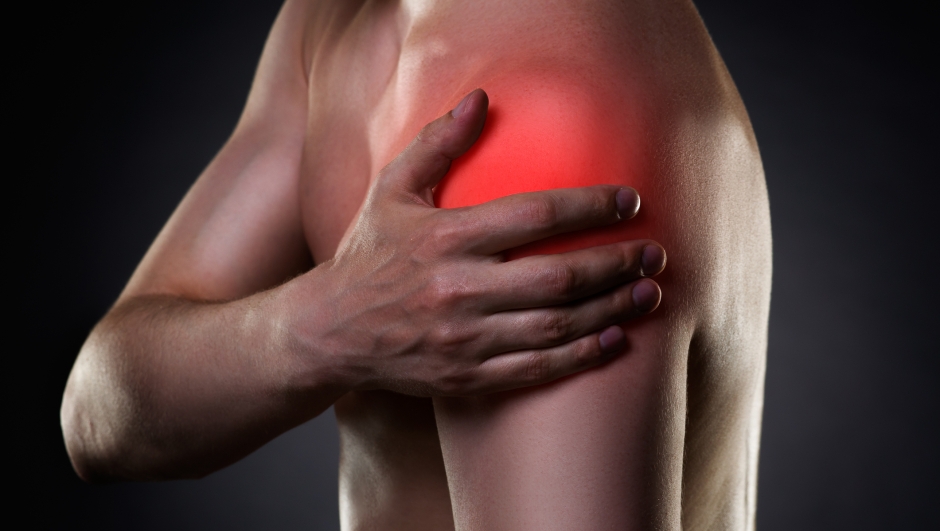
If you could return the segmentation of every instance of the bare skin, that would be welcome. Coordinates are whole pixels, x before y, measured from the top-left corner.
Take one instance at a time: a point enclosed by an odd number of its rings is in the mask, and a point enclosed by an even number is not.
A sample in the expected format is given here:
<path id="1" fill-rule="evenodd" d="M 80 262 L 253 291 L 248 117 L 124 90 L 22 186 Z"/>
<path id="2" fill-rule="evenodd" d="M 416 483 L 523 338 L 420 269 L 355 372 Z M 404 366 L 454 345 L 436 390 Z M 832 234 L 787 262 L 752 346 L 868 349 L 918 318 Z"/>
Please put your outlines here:
<path id="1" fill-rule="evenodd" d="M 271 32 L 244 115 L 236 131 L 167 224 L 111 312 L 96 327 L 76 362 L 63 403 L 63 428 L 75 468 L 85 479 L 193 477 L 225 466 L 334 403 L 341 435 L 340 506 L 343 529 L 747 529 L 753 522 L 770 272 L 769 216 L 759 155 L 743 106 L 692 5 L 680 0 L 657 3 L 571 0 L 558 2 L 287 2 Z M 510 191 L 535 193 L 464 207 L 470 180 L 504 192 L 518 173 L 536 175 Z M 483 137 L 433 194 L 449 163 L 472 144 L 483 128 Z M 487 95 L 474 91 L 460 112 L 446 113 L 477 86 L 485 88 L 493 105 L 485 126 Z M 442 398 L 518 388 L 558 380 L 552 385 L 470 398 Z M 608 228 L 540 243 L 545 236 L 601 226 Z M 639 203 L 633 188 L 645 198 L 639 217 L 629 221 Z M 424 124 L 443 114 L 410 144 Z"/>
<path id="2" fill-rule="evenodd" d="M 472 208 L 442 210 L 434 207 L 432 189 L 480 134 L 486 115 L 486 94 L 476 90 L 456 109 L 427 126 L 401 155 L 378 174 L 341 246 L 314 268 L 288 281 L 311 264 L 305 233 L 295 191 L 309 185 L 301 176 L 302 138 L 289 125 L 303 122 L 304 93 L 288 91 L 290 80 L 305 85 L 294 69 L 278 69 L 289 55 L 281 16 L 268 45 L 244 116 L 233 137 L 177 209 L 112 309 L 91 334 L 77 360 L 64 395 L 62 417 L 66 442 L 77 471 L 86 479 L 198 477 L 232 463 L 280 433 L 323 412 L 338 399 L 355 391 L 383 390 L 419 396 L 460 396 L 540 384 L 606 362 L 623 350 L 625 337 L 616 322 L 654 310 L 660 297 L 656 282 L 641 279 L 661 271 L 665 254 L 654 241 L 638 240 L 557 256 L 506 263 L 503 251 L 556 234 L 618 223 L 635 215 L 640 201 L 634 189 L 612 186 L 561 190 L 510 197 Z M 561 336 L 551 326 L 561 315 L 574 326 Z M 656 248 L 654 265 L 643 255 Z"/>
<path id="3" fill-rule="evenodd" d="M 610 364 L 542 388 L 471 399 L 422 401 L 383 393 L 351 393 L 335 405 L 342 438 L 341 518 L 348 529 L 611 529 L 747 529 L 753 527 L 770 283 L 770 230 L 767 197 L 757 145 L 742 102 L 695 9 L 688 1 L 570 1 L 552 2 L 469 2 L 328 4 L 311 9 L 306 57 L 310 58 L 311 100 L 325 103 L 312 109 L 307 136 L 317 141 L 338 135 L 369 159 L 350 169 L 344 157 L 309 141 L 304 161 L 309 172 L 329 166 L 361 177 L 344 180 L 312 179 L 302 204 L 311 213 L 366 190 L 365 176 L 391 159 L 420 126 L 474 87 L 484 87 L 491 98 L 491 120 L 467 162 L 458 159 L 438 194 L 443 206 L 456 206 L 479 187 L 519 191 L 604 182 L 638 189 L 645 202 L 638 218 L 614 229 L 531 247 L 515 256 L 562 251 L 635 238 L 653 238 L 670 251 L 669 267 L 657 280 L 663 287 L 663 306 L 650 316 L 627 325 L 627 353 Z M 341 215 L 331 233 L 318 217 L 305 218 L 314 251 L 328 257 L 347 224 Z M 341 121 L 335 103 L 362 113 L 360 121 Z M 520 168 L 540 175 L 535 181 L 512 185 Z M 352 201 L 346 215 L 352 220 L 357 204 Z"/>

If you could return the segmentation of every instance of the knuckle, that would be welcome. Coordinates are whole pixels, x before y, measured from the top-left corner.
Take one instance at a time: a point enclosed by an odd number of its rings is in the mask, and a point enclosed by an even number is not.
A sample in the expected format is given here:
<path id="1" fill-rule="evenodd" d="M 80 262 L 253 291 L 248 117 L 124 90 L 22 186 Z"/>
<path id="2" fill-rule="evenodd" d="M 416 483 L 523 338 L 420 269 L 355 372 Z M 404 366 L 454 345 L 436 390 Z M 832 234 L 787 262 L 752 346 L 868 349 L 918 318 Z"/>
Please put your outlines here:
<path id="1" fill-rule="evenodd" d="M 439 221 L 430 228 L 426 244 L 439 253 L 443 251 L 451 251 L 459 247 L 462 240 L 461 229 L 459 225 L 443 221 Z"/>
<path id="2" fill-rule="evenodd" d="M 630 285 L 626 285 L 614 291 L 612 295 L 612 302 L 611 307 L 615 312 L 618 317 L 628 316 L 636 311 L 633 295 L 633 289 Z"/>
<path id="3" fill-rule="evenodd" d="M 452 321 L 440 323 L 432 329 L 429 339 L 430 346 L 450 363 L 459 364 L 465 362 L 470 355 L 467 350 L 478 338 L 478 334 L 462 323 Z"/>
<path id="4" fill-rule="evenodd" d="M 528 382 L 539 382 L 543 381 L 549 376 L 550 370 L 549 361 L 546 355 L 541 352 L 532 352 L 527 355 L 523 361 L 522 370 L 522 379 Z"/>
<path id="5" fill-rule="evenodd" d="M 597 341 L 580 341 L 575 345 L 572 357 L 576 366 L 579 367 L 589 366 L 598 360 L 601 356 L 601 352 Z"/>
<path id="6" fill-rule="evenodd" d="M 631 289 L 622 286 L 604 295 L 603 304 L 601 311 L 604 324 L 613 324 L 612 321 L 616 321 L 621 318 L 628 317 L 632 310 L 632 304 Z"/>
<path id="7" fill-rule="evenodd" d="M 433 348 L 441 354 L 448 355 L 458 349 L 460 345 L 464 343 L 464 339 L 463 335 L 459 329 L 451 323 L 445 322 L 433 328 L 430 336 L 430 342 Z"/>
<path id="8" fill-rule="evenodd" d="M 559 206 L 558 202 L 553 195 L 547 194 L 542 194 L 538 197 L 526 202 L 522 212 L 523 218 L 529 223 L 537 227 L 550 227 L 557 224 L 559 216 Z"/>
<path id="9" fill-rule="evenodd" d="M 427 287 L 430 310 L 438 312 L 440 316 L 452 314 L 455 310 L 465 309 L 470 301 L 474 300 L 476 291 L 471 281 L 458 272 L 449 270 L 434 277 Z"/>
<path id="10" fill-rule="evenodd" d="M 586 201 L 586 206 L 589 213 L 594 219 L 602 220 L 617 216 L 616 195 L 616 188 L 610 189 L 597 189 L 597 193 L 591 194 Z"/>
<path id="11" fill-rule="evenodd" d="M 599 250 L 602 254 L 604 273 L 621 282 L 631 279 L 637 278 L 640 272 L 639 256 L 634 242 L 619 242 Z"/>
<path id="12" fill-rule="evenodd" d="M 440 141 L 438 129 L 435 122 L 431 122 L 423 127 L 415 137 L 415 141 L 419 144 L 426 146 L 435 147 Z"/>
<path id="13" fill-rule="evenodd" d="M 553 309 L 546 312 L 542 325 L 542 331 L 546 339 L 556 343 L 567 339 L 572 329 L 572 319 L 570 313 L 562 309 Z"/>
<path id="14" fill-rule="evenodd" d="M 446 154 L 453 145 L 455 139 L 455 135 L 453 130 L 447 126 L 447 122 L 441 117 L 423 127 L 416 136 L 414 142 L 422 150 L 450 159 Z"/>
<path id="15" fill-rule="evenodd" d="M 580 285 L 580 276 L 574 266 L 569 261 L 563 261 L 549 269 L 546 273 L 545 284 L 550 293 L 562 300 L 567 300 L 578 292 Z"/>
<path id="16" fill-rule="evenodd" d="M 449 307 L 451 299 L 451 294 L 447 285 L 436 277 L 431 279 L 425 288 L 425 292 L 422 298 L 423 304 L 421 305 L 422 309 L 432 312 L 443 312 Z"/>
<path id="17" fill-rule="evenodd" d="M 634 242 L 627 242 L 630 244 L 622 244 L 617 249 L 617 259 L 619 263 L 614 272 L 621 278 L 632 278 L 637 276 L 640 272 L 640 258 L 642 251 L 642 246 L 638 252 L 634 245 L 629 245 Z"/>

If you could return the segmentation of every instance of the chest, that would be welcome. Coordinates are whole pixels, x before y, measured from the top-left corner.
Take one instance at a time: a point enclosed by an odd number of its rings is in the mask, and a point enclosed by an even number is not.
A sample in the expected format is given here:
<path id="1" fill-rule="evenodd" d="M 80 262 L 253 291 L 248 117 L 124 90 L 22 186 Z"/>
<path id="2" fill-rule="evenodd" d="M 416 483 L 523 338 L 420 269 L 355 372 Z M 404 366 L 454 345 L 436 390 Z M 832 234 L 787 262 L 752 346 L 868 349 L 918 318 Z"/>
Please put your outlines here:
<path id="1" fill-rule="evenodd" d="M 441 72 L 417 82 L 414 78 L 421 75 L 402 67 L 402 58 L 409 48 L 404 42 L 403 27 L 396 13 L 367 12 L 340 29 L 328 29 L 323 41 L 311 55 L 307 126 L 301 170 L 299 195 L 305 234 L 316 264 L 330 259 L 361 207 L 369 187 L 386 164 L 407 145 L 424 124 L 434 119 L 443 98 L 431 88 Z"/>
<path id="2" fill-rule="evenodd" d="M 423 126 L 445 113 L 468 92 L 481 86 L 490 93 L 492 104 L 501 87 L 519 94 L 511 85 L 521 72 L 567 72 L 566 76 L 593 80 L 595 94 L 603 90 L 599 85 L 618 86 L 618 69 L 610 69 L 611 64 L 627 64 L 615 59 L 624 47 L 618 40 L 620 32 L 612 32 L 608 26 L 587 21 L 597 13 L 565 10 L 513 11 L 502 3 L 489 10 L 475 9 L 473 13 L 449 12 L 432 16 L 392 9 L 364 10 L 339 27 L 322 29 L 316 48 L 310 52 L 309 111 L 299 193 L 305 234 L 316 264 L 331 259 L 362 204 L 370 185 L 384 167 L 411 141 Z"/>

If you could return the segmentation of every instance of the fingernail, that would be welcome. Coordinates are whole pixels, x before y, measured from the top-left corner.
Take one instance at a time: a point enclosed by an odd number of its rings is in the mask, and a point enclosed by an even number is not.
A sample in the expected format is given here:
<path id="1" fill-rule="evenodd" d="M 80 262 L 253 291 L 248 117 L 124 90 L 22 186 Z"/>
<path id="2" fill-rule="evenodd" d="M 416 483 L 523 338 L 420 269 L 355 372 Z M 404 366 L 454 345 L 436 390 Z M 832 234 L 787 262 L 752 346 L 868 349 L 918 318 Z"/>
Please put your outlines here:
<path id="1" fill-rule="evenodd" d="M 646 245 L 642 252 L 641 262 L 642 274 L 645 276 L 651 276 L 660 273 L 665 265 L 666 256 L 664 250 L 658 245 Z"/>
<path id="2" fill-rule="evenodd" d="M 642 313 L 650 312 L 658 306 L 660 299 L 660 293 L 657 284 L 650 280 L 644 280 L 639 282 L 633 287 L 632 296 L 635 308 Z"/>
<path id="3" fill-rule="evenodd" d="M 617 326 L 612 326 L 602 332 L 599 336 L 600 349 L 606 354 L 617 352 L 623 349 L 625 342 L 625 335 L 621 328 Z"/>
<path id="4" fill-rule="evenodd" d="M 629 219 L 636 215 L 640 205 L 640 199 L 638 193 L 633 188 L 623 188 L 616 193 L 616 203 L 619 215 L 621 219 Z"/>
<path id="5" fill-rule="evenodd" d="M 456 118 L 464 113 L 468 105 L 468 103 L 473 93 L 472 91 L 471 93 L 465 96 L 452 111 L 452 116 Z"/>

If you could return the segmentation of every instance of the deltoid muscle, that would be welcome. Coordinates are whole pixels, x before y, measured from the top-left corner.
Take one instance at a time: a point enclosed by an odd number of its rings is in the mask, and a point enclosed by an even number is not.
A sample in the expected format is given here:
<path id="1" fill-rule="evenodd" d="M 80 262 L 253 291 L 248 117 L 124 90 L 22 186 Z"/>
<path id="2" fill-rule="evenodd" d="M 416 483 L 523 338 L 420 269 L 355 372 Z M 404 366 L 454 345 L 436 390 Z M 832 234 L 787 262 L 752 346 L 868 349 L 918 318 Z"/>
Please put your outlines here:
<path id="1" fill-rule="evenodd" d="M 449 173 L 435 191 L 436 204 L 443 209 L 480 204 L 501 197 L 524 192 L 605 184 L 634 187 L 642 197 L 648 176 L 639 144 L 642 140 L 633 122 L 624 119 L 623 109 L 610 109 L 599 90 L 575 79 L 523 76 L 481 85 L 490 97 L 490 111 L 481 137 L 466 154 L 454 162 Z M 642 215 L 636 219 L 609 227 L 552 238 L 514 250 L 508 257 L 561 252 L 640 237 L 650 237 L 642 222 L 647 216 Z"/>

